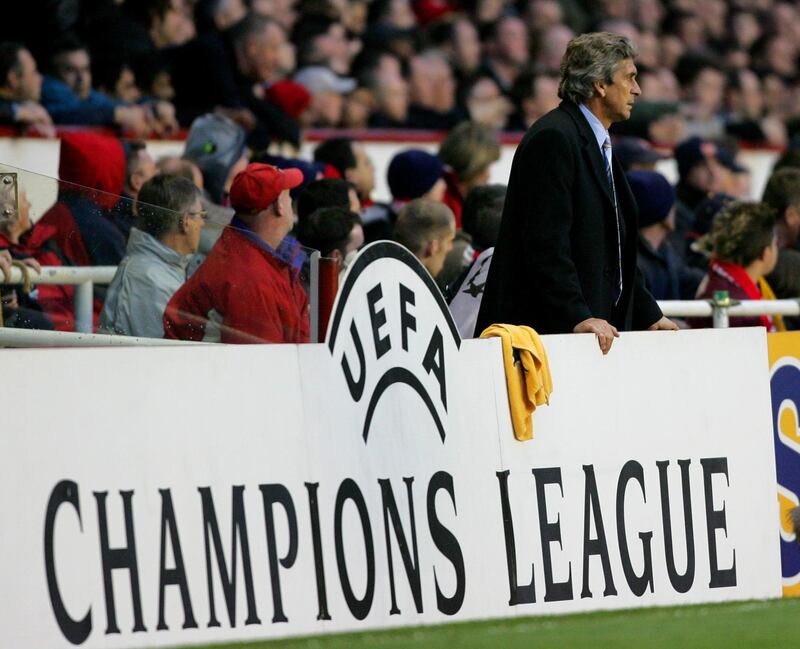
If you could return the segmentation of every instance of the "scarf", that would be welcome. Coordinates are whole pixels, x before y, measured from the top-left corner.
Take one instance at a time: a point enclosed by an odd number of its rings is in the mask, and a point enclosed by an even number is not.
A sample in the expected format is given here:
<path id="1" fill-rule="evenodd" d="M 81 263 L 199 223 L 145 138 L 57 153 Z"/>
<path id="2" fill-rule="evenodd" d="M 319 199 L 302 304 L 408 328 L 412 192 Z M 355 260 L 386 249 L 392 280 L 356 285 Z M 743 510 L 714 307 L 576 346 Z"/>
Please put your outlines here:
<path id="1" fill-rule="evenodd" d="M 769 300 L 776 300 L 776 295 L 764 276 L 758 280 L 758 285 L 764 299 Z M 772 317 L 776 331 L 781 332 L 787 331 L 785 323 L 782 315 L 777 314 Z"/>

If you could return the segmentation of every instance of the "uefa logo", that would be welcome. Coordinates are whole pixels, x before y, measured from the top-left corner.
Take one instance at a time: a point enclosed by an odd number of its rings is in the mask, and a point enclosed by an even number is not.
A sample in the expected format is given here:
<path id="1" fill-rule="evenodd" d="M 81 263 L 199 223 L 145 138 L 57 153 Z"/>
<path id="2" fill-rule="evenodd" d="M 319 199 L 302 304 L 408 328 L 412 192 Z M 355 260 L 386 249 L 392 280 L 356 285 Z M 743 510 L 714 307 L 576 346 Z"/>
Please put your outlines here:
<path id="1" fill-rule="evenodd" d="M 334 307 L 326 343 L 341 372 L 353 401 L 364 406 L 363 440 L 367 442 L 375 413 L 381 399 L 392 387 L 401 384 L 409 387 L 419 396 L 434 422 L 442 441 L 446 439 L 448 404 L 447 368 L 449 360 L 455 357 L 461 345 L 459 333 L 444 299 L 428 272 L 406 248 L 392 242 L 380 241 L 365 248 L 348 271 Z"/>

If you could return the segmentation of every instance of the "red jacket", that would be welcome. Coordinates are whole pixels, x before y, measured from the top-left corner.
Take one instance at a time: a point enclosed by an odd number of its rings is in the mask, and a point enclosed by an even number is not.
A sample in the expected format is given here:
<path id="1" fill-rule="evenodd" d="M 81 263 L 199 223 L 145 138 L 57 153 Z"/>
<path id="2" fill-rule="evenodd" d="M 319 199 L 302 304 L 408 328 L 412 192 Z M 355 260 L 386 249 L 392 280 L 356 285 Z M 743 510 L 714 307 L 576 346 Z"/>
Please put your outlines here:
<path id="1" fill-rule="evenodd" d="M 443 177 L 446 183 L 447 188 L 444 196 L 442 202 L 453 211 L 455 219 L 456 229 L 461 229 L 462 225 L 462 215 L 464 199 L 460 189 L 458 177 L 450 167 L 446 167 Z"/>
<path id="2" fill-rule="evenodd" d="M 307 295 L 292 267 L 234 228 L 228 227 L 224 232 L 200 267 L 171 299 L 166 308 L 163 320 L 166 339 L 219 341 L 226 343 L 304 343 L 309 341 L 309 309 Z"/>
<path id="3" fill-rule="evenodd" d="M 14 244 L 5 236 L 0 233 L 0 249 L 8 249 L 15 258 L 22 259 L 33 256 L 42 266 L 61 266 L 62 262 L 57 252 L 48 245 L 49 240 L 53 238 L 56 230 L 52 227 L 38 223 L 21 238 L 20 243 Z M 73 296 L 73 287 L 69 285 L 61 285 L 37 284 L 38 294 L 37 302 L 53 324 L 55 329 L 61 331 L 74 331 Z"/>

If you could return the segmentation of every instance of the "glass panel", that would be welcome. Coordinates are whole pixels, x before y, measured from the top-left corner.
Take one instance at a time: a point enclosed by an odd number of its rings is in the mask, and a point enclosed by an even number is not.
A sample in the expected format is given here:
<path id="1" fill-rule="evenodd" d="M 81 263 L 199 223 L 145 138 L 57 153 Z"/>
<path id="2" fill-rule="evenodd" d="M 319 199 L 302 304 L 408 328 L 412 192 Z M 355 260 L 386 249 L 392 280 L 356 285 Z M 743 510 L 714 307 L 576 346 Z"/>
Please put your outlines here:
<path id="1" fill-rule="evenodd" d="M 77 332 L 211 342 L 257 343 L 310 342 L 318 339 L 311 326 L 319 323 L 318 253 L 287 237 L 273 248 L 244 221 L 229 223 L 234 211 L 212 204 L 186 179 L 161 180 L 159 188 L 150 183 L 136 202 L 129 197 L 47 177 L 0 163 L 0 256 L 10 278 L 0 271 L 0 292 L 3 297 L 3 327 L 61 332 Z M 327 278 L 322 303 L 329 311 L 335 293 L 336 258 L 323 261 Z M 62 346 L 71 342 L 52 338 L 52 344 Z M 98 178 L 96 185 L 103 186 L 104 178 Z"/>

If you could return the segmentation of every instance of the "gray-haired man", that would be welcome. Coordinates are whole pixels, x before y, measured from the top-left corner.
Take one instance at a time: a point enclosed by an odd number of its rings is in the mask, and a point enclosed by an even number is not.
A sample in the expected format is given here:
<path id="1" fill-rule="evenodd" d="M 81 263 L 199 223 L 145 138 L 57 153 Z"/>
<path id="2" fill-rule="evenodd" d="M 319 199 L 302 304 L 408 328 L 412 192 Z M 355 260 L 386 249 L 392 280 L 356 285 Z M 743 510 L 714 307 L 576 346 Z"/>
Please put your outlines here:
<path id="1" fill-rule="evenodd" d="M 186 280 L 187 267 L 192 256 L 197 250 L 205 217 L 200 192 L 192 182 L 182 177 L 159 174 L 144 183 L 138 195 L 136 225 L 131 229 L 126 252 L 109 287 L 99 322 L 98 332 L 155 338 L 162 338 L 164 334 L 162 319 L 168 301 Z"/>
<path id="2" fill-rule="evenodd" d="M 607 33 L 590 33 L 572 39 L 562 62 L 559 93 L 561 105 L 537 121 L 526 133 L 514 157 L 500 231 L 476 327 L 476 335 L 492 323 L 528 324 L 540 333 L 595 333 L 605 354 L 620 330 L 678 328 L 663 316 L 636 269 L 637 239 L 637 208 L 622 169 L 611 150 L 608 129 L 612 123 L 627 119 L 640 90 L 636 80 L 635 47 L 628 38 Z"/>

